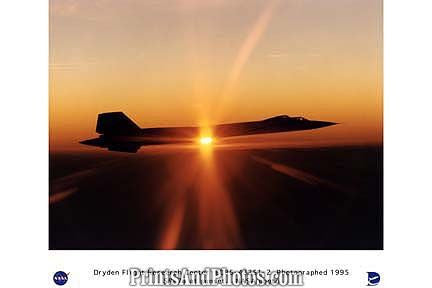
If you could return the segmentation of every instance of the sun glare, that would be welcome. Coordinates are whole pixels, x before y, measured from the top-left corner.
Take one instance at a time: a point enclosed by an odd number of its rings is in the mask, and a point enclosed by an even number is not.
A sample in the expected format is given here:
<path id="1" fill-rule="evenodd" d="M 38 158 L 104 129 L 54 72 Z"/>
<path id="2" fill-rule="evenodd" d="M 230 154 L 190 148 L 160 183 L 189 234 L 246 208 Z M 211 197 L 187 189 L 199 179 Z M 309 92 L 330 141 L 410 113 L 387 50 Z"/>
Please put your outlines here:
<path id="1" fill-rule="evenodd" d="M 213 141 L 212 137 L 207 136 L 205 137 L 201 137 L 200 140 L 200 144 L 205 145 L 210 145 Z"/>

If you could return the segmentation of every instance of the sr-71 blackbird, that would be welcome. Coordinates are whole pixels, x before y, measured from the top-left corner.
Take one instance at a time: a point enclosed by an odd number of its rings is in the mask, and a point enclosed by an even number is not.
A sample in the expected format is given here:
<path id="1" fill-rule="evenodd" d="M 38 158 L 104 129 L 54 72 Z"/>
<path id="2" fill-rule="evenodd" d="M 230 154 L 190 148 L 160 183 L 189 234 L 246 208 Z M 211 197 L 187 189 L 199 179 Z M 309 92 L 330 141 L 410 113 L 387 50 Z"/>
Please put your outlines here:
<path id="1" fill-rule="evenodd" d="M 101 135 L 97 138 L 81 141 L 81 144 L 106 148 L 111 151 L 116 151 L 134 153 L 138 151 L 141 146 L 182 143 L 195 143 L 200 136 L 210 140 L 210 136 L 216 139 L 237 136 L 295 131 L 315 129 L 321 128 L 337 124 L 332 122 L 309 120 L 302 117 L 290 117 L 286 115 L 277 116 L 259 121 L 254 121 L 224 124 L 217 125 L 210 127 L 211 135 L 202 135 L 201 127 L 173 127 L 151 128 L 141 128 L 136 124 L 122 112 L 99 113 L 96 128 L 96 132 Z"/>

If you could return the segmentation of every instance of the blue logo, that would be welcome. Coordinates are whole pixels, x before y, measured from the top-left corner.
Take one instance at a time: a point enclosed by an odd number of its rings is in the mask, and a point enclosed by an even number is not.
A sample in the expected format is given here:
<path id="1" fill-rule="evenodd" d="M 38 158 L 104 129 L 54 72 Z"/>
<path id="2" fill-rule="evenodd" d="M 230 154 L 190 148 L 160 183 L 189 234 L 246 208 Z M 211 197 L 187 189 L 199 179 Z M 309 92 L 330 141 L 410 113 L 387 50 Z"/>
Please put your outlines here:
<path id="1" fill-rule="evenodd" d="M 68 280 L 68 274 L 62 271 L 58 271 L 54 274 L 53 279 L 54 283 L 61 286 L 65 284 Z"/>
<path id="2" fill-rule="evenodd" d="M 380 280 L 380 275 L 378 273 L 374 272 L 367 272 L 368 276 L 368 282 L 367 286 L 375 286 L 379 284 Z"/>

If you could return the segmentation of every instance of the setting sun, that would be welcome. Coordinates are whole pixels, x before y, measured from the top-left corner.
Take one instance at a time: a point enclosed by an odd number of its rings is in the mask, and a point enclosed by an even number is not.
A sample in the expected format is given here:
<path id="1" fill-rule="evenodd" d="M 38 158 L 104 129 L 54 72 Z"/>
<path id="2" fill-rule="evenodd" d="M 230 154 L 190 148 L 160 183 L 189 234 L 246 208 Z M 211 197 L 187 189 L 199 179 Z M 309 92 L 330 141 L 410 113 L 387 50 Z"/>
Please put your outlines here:
<path id="1" fill-rule="evenodd" d="M 205 145 L 210 145 L 213 141 L 212 137 L 207 136 L 205 137 L 201 137 L 200 140 L 200 144 Z"/>

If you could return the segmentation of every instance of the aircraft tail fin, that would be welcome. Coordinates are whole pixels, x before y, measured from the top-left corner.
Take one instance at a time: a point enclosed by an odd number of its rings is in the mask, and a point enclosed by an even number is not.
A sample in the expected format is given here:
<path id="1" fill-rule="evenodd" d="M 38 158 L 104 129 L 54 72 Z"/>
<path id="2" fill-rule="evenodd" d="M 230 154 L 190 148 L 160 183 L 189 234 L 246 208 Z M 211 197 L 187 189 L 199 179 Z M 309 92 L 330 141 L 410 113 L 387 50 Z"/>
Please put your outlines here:
<path id="1" fill-rule="evenodd" d="M 104 113 L 98 115 L 97 125 L 96 128 L 96 132 L 100 134 L 117 135 L 136 135 L 140 130 L 139 126 L 137 125 L 129 118 L 122 112 L 110 112 Z"/>

